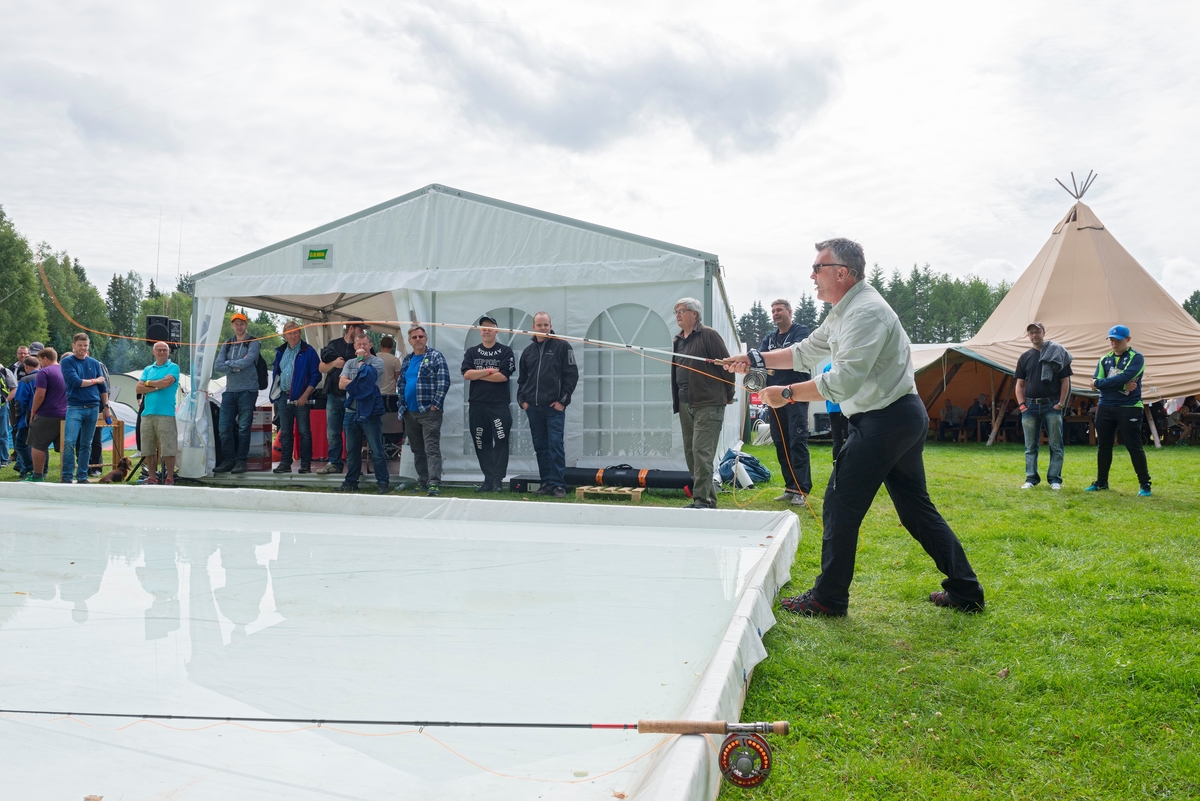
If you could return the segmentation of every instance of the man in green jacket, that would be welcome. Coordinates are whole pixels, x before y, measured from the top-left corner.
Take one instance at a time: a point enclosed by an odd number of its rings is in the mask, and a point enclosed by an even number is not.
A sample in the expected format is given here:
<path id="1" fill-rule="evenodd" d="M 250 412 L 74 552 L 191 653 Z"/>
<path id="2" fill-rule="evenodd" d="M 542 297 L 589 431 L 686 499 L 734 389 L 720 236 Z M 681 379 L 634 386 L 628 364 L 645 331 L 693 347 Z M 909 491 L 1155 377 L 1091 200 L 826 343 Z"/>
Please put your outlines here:
<path id="1" fill-rule="evenodd" d="M 713 475 L 714 463 L 726 406 L 733 402 L 734 385 L 719 366 L 690 359 L 675 358 L 671 370 L 673 408 L 680 418 L 686 464 L 693 478 L 693 502 L 686 508 L 707 509 L 716 508 L 717 504 Z M 681 330 L 673 342 L 673 352 L 706 359 L 724 359 L 730 355 L 725 343 L 716 331 L 702 324 L 702 305 L 695 298 L 683 298 L 676 303 L 674 309 L 676 321 Z"/>

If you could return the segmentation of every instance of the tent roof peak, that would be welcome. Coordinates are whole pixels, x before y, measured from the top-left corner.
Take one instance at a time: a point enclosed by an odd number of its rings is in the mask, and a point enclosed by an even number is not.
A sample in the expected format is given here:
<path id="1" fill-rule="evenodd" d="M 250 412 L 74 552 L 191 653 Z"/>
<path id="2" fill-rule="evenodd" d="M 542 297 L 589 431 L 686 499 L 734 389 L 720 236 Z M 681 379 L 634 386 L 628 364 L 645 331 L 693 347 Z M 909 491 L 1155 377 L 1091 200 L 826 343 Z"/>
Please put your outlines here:
<path id="1" fill-rule="evenodd" d="M 427 195 L 441 194 L 507 210 L 516 213 L 629 241 L 713 263 L 719 263 L 719 257 L 714 254 L 551 213 L 435 183 L 383 202 L 223 263 L 198 273 L 193 277 L 197 280 L 211 276 L 274 251 L 309 240 L 333 229 Z"/>

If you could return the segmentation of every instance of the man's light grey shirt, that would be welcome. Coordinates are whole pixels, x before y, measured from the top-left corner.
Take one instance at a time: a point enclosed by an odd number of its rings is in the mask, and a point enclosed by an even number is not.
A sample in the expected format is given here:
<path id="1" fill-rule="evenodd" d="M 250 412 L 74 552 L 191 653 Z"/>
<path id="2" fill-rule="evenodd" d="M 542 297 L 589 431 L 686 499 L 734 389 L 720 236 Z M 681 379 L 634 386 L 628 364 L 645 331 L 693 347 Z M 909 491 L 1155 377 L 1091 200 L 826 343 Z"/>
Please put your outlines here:
<path id="1" fill-rule="evenodd" d="M 876 290 L 865 281 L 860 281 L 833 307 L 823 323 L 806 339 L 792 347 L 794 370 L 814 373 L 814 384 L 823 397 L 839 405 L 846 416 L 884 408 L 906 395 L 916 393 L 910 342 L 894 311 Z M 827 357 L 831 359 L 831 369 L 821 374 L 816 368 Z"/>

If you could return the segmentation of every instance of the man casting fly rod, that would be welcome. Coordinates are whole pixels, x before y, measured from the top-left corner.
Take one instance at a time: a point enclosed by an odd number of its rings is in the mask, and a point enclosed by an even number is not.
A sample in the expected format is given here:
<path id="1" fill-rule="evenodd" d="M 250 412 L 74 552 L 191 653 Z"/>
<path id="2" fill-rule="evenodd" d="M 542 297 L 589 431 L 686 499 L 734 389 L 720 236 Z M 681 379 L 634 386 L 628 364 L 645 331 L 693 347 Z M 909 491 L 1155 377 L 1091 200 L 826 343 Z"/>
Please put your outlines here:
<path id="1" fill-rule="evenodd" d="M 723 360 L 727 371 L 746 374 L 750 368 L 792 369 L 816 374 L 815 379 L 785 386 L 768 386 L 759 392 L 764 402 L 776 409 L 794 402 L 829 400 L 839 404 L 849 423 L 849 431 L 824 495 L 821 571 L 810 591 L 781 601 L 783 609 L 807 616 L 844 616 L 847 611 L 860 525 L 881 485 L 885 484 L 902 524 L 932 558 L 946 578 L 929 599 L 934 605 L 974 613 L 984 609 L 984 593 L 957 537 L 931 501 L 926 486 L 922 454 L 929 423 L 925 407 L 916 392 L 910 342 L 894 311 L 876 290 L 865 281 L 865 256 L 859 243 L 839 238 L 817 243 L 812 275 L 818 299 L 834 304 L 825 321 L 806 339 L 788 348 L 765 352 L 755 350 Z M 815 369 L 828 356 L 831 368 L 822 374 Z"/>

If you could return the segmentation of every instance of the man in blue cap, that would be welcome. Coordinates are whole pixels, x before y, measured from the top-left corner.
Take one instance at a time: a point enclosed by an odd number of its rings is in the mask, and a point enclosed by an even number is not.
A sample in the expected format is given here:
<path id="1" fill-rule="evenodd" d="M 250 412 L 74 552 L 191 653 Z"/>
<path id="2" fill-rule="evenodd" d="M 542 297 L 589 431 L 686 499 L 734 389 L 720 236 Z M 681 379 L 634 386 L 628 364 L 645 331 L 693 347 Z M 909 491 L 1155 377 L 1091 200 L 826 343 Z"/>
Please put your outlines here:
<path id="1" fill-rule="evenodd" d="M 1108 479 L 1115 436 L 1118 429 L 1129 454 L 1140 485 L 1139 496 L 1151 496 L 1151 481 L 1141 440 L 1141 422 L 1143 411 L 1141 385 L 1145 368 L 1144 357 L 1130 347 L 1131 332 L 1125 325 L 1114 325 L 1107 334 L 1111 349 L 1098 363 L 1091 385 L 1101 393 L 1096 414 L 1096 430 L 1098 446 L 1098 460 L 1097 479 L 1085 490 L 1091 492 L 1109 489 Z"/>

